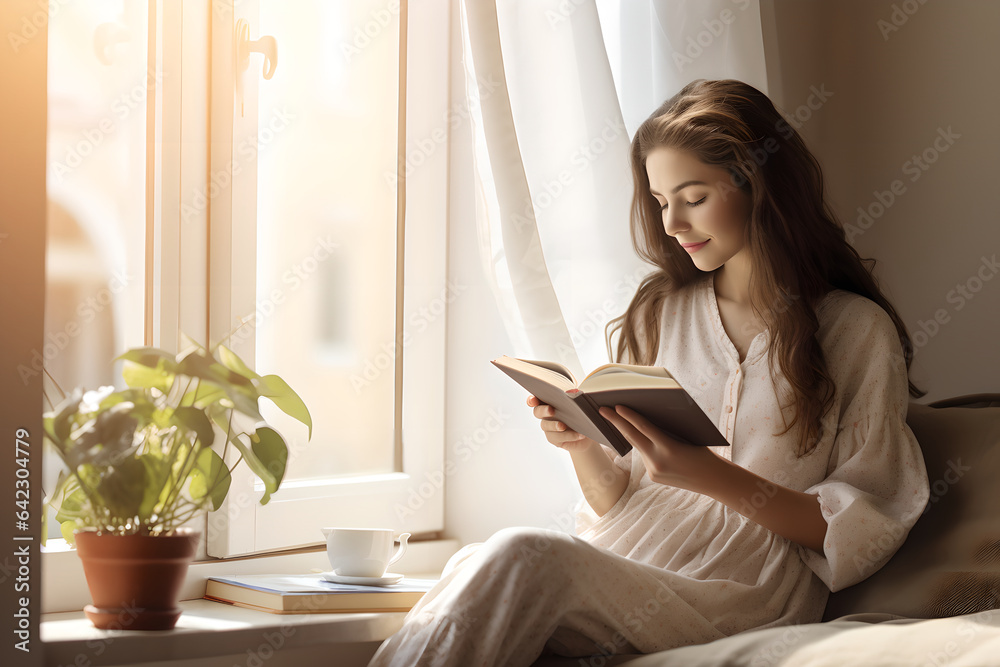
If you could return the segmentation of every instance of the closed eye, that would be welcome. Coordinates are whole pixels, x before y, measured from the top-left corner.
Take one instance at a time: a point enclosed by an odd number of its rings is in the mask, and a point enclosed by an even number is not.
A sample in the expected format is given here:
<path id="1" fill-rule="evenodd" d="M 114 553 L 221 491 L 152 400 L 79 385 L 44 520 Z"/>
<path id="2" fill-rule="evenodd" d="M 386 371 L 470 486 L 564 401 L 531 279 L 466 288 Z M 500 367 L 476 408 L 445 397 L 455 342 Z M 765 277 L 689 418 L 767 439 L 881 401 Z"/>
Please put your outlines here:
<path id="1" fill-rule="evenodd" d="M 685 202 L 686 206 L 691 207 L 695 207 L 700 205 L 706 201 L 707 195 L 694 202 Z M 659 209 L 661 213 L 668 208 L 668 204 L 666 203 Z"/>

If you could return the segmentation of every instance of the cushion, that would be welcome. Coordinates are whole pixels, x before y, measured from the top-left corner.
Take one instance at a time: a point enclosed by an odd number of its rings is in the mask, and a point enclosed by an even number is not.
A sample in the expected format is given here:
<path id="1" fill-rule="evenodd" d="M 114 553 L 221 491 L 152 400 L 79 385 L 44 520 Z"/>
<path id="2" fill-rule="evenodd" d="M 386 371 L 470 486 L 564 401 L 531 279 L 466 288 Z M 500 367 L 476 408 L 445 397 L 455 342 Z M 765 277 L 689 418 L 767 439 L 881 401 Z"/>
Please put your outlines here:
<path id="1" fill-rule="evenodd" d="M 907 421 L 921 446 L 930 482 L 930 500 L 902 546 L 883 568 L 864 581 L 831 595 L 824 618 L 828 620 L 853 613 L 880 612 L 915 618 L 933 618 L 966 614 L 1000 607 L 1000 408 L 994 394 L 939 402 L 940 407 L 910 403 Z"/>

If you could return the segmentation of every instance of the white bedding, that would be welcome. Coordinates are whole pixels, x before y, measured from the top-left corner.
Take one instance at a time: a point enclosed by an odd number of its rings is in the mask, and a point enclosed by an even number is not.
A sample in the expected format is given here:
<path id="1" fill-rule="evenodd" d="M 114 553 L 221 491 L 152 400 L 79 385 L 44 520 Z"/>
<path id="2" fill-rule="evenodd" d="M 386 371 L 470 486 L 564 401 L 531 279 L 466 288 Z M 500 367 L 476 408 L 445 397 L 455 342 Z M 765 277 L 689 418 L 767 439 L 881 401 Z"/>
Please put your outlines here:
<path id="1" fill-rule="evenodd" d="M 879 614 L 858 614 L 826 622 L 745 632 L 704 645 L 690 646 L 632 658 L 622 656 L 563 659 L 544 659 L 535 664 L 552 666 L 568 664 L 604 667 L 611 665 L 634 667 L 900 667 L 983 667 L 1000 666 L 1000 609 L 968 615 L 937 619 L 908 619 Z"/>

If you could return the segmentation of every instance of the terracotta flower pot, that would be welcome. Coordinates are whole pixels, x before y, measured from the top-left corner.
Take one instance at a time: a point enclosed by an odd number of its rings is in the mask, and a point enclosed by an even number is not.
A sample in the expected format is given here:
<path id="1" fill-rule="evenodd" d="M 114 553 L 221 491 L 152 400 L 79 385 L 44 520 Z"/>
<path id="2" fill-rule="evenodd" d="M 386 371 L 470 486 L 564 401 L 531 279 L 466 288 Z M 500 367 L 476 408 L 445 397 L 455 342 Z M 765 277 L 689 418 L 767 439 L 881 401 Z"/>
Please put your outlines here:
<path id="1" fill-rule="evenodd" d="M 168 630 L 174 627 L 181 613 L 177 600 L 189 564 L 195 554 L 199 533 L 191 531 L 165 536 L 130 535 L 122 536 L 83 531 L 75 534 L 77 550 L 82 562 L 93 603 L 83 609 L 96 628 L 135 630 Z"/>

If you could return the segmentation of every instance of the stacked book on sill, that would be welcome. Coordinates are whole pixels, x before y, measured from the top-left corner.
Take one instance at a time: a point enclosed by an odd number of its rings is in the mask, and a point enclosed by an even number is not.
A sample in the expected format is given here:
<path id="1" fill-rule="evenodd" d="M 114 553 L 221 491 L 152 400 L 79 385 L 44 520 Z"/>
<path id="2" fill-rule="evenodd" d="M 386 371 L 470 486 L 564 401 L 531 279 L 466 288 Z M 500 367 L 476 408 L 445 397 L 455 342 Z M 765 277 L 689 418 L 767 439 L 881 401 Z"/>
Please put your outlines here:
<path id="1" fill-rule="evenodd" d="M 403 578 L 399 583 L 388 586 L 350 585 L 327 582 L 318 574 L 295 575 L 238 575 L 210 577 L 207 582 L 205 599 L 271 613 L 283 614 L 318 613 L 407 612 L 438 582 L 432 579 Z"/>

